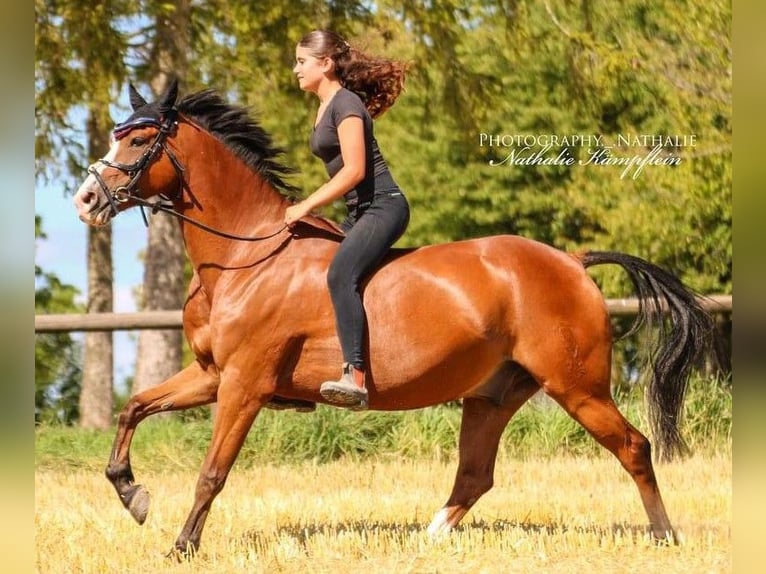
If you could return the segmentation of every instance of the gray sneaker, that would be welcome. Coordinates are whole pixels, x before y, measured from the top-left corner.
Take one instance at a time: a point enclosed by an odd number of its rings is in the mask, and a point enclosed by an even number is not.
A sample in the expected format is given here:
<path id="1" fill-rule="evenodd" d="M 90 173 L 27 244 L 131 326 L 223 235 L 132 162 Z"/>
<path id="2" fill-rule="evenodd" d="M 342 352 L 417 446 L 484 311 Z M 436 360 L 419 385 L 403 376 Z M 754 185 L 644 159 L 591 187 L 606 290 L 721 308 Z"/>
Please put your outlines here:
<path id="1" fill-rule="evenodd" d="M 341 380 L 335 381 L 328 381 L 323 383 L 320 388 L 320 394 L 331 404 L 345 407 L 354 410 L 366 410 L 368 407 L 368 393 L 365 387 L 358 384 L 364 385 L 364 372 L 356 369 L 349 363 L 343 363 Z"/>

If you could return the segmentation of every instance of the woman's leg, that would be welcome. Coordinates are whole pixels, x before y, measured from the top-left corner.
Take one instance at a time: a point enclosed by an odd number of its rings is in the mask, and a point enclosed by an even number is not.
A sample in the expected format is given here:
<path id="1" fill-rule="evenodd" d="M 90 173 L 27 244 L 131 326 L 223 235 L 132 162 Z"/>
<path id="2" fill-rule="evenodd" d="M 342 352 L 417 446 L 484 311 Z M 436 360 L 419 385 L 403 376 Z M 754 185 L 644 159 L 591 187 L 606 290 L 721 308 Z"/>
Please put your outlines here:
<path id="1" fill-rule="evenodd" d="M 403 234 L 409 220 L 409 210 L 403 195 L 377 197 L 372 205 L 349 231 L 340 246 L 330 266 L 328 273 L 328 284 L 335 312 L 337 330 L 341 345 L 344 361 L 361 371 L 365 370 L 364 346 L 366 322 L 360 289 L 361 283 L 382 260 L 392 245 Z"/>
<path id="2" fill-rule="evenodd" d="M 328 273 L 328 283 L 335 312 L 337 329 L 343 352 L 344 361 L 364 371 L 365 360 L 363 348 L 366 323 L 360 288 L 361 283 L 382 260 L 392 245 L 401 235 L 406 228 L 409 213 L 405 199 L 401 196 L 377 199 L 352 228 L 348 232 L 330 266 Z"/>

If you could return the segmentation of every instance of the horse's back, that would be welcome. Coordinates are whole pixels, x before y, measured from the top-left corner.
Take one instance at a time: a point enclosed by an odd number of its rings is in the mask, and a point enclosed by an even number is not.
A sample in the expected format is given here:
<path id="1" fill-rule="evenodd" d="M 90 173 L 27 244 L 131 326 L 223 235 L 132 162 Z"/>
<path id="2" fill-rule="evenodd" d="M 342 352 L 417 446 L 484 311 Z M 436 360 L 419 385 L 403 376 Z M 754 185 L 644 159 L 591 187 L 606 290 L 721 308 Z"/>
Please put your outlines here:
<path id="1" fill-rule="evenodd" d="M 448 288 L 454 293 L 463 288 L 479 294 L 465 293 L 468 298 L 492 298 L 501 294 L 521 296 L 527 305 L 535 304 L 534 292 L 544 293 L 543 302 L 548 305 L 557 298 L 550 294 L 571 295 L 572 289 L 579 287 L 600 299 L 600 294 L 577 257 L 541 242 L 515 235 L 498 235 L 487 237 L 433 245 L 411 249 L 392 249 L 384 264 L 369 281 L 364 296 L 381 297 L 398 285 L 400 291 L 408 290 L 418 298 L 425 293 L 416 287 L 425 281 Z"/>

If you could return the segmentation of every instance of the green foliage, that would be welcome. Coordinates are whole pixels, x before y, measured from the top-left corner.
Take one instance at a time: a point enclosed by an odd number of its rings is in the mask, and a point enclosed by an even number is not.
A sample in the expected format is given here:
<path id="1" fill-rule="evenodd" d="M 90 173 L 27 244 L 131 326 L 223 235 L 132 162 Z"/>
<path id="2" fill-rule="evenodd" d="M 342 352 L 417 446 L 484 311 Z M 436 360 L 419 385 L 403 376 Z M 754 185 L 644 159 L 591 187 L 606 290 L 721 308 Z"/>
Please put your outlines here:
<path id="1" fill-rule="evenodd" d="M 413 245 L 500 233 L 519 233 L 568 249 L 613 249 L 640 255 L 681 275 L 685 281 L 700 292 L 728 292 L 731 288 L 731 12 L 729 2 L 631 2 L 595 4 L 586 0 L 549 9 L 546 4 L 518 2 L 507 12 L 494 3 L 473 3 L 461 14 L 447 1 L 405 12 L 411 21 L 426 21 L 413 26 L 417 48 L 415 71 L 406 94 L 377 130 L 396 175 L 413 202 L 413 220 L 404 242 Z M 480 134 L 595 135 L 613 143 L 619 134 L 694 134 L 697 146 L 664 150 L 683 159 L 678 167 L 646 167 L 636 179 L 620 176 L 621 169 L 598 166 L 488 166 L 489 160 L 501 161 L 511 149 L 479 145 Z M 595 271 L 608 296 L 623 296 L 629 289 L 628 279 L 614 268 Z M 588 160 L 588 146 L 568 148 L 576 160 Z M 619 152 L 646 155 L 651 147 L 636 146 Z M 458 91 L 453 100 L 442 95 L 450 87 Z M 434 33 L 433 18 L 448 29 Z M 549 154 L 555 156 L 565 146 L 556 146 Z"/>
<path id="2" fill-rule="evenodd" d="M 719 380 L 713 379 L 697 381 L 686 396 L 683 424 L 683 435 L 688 437 L 689 447 L 693 450 L 725 450 L 731 446 L 732 412 L 732 392 L 731 379 Z"/>
<path id="3" fill-rule="evenodd" d="M 96 3 L 77 0 L 35 0 L 35 176 L 56 179 L 81 173 L 89 161 L 87 145 L 83 145 L 86 126 L 73 124 L 73 111 L 91 104 L 91 113 L 100 114 L 99 125 L 110 125 L 109 115 L 114 91 L 125 79 L 126 62 L 122 59 L 127 50 L 128 37 L 120 31 L 120 21 L 137 9 L 135 4 L 121 0 L 109 0 Z"/>
<path id="4" fill-rule="evenodd" d="M 371 11 L 358 2 L 273 4 L 269 9 L 244 3 L 226 6 L 211 5 L 199 30 L 192 87 L 212 85 L 229 93 L 232 99 L 252 106 L 263 124 L 287 150 L 286 162 L 301 169 L 294 179 L 307 195 L 327 179 L 320 161 L 310 155 L 307 140 L 316 105 L 311 96 L 299 92 L 291 72 L 294 45 L 305 32 L 316 27 L 332 27 L 368 50 L 413 63 L 406 91 L 394 108 L 376 122 L 376 135 L 397 179 L 414 207 L 410 227 L 399 244 L 410 246 L 502 233 L 523 234 L 566 249 L 614 249 L 637 254 L 674 271 L 700 292 L 728 292 L 731 288 L 731 92 L 730 5 L 726 2 L 595 3 L 585 0 L 549 9 L 542 3 L 453 2 L 446 0 L 426 3 L 384 1 Z M 489 160 L 501 160 L 507 150 L 479 146 L 479 134 L 595 134 L 613 142 L 618 133 L 694 134 L 698 146 L 669 152 L 682 154 L 682 166 L 646 168 L 638 179 L 622 178 L 614 167 L 489 167 Z M 617 270 L 608 268 L 595 271 L 608 297 L 630 292 L 629 279 Z M 572 148 L 576 160 L 587 160 L 587 148 Z M 344 207 L 337 205 L 325 209 L 330 216 L 340 217 Z M 631 153 L 647 153 L 650 149 L 632 148 Z M 685 25 L 693 12 L 696 25 Z"/>
<path id="5" fill-rule="evenodd" d="M 425 409 L 394 414 L 385 412 L 350 413 L 341 409 L 321 406 L 308 418 L 302 414 L 288 411 L 280 412 L 264 409 L 252 429 L 239 457 L 240 464 L 250 465 L 255 461 L 297 462 L 307 460 L 326 462 L 343 457 L 360 458 L 381 451 L 393 455 L 411 457 L 449 456 L 455 449 L 460 420 L 460 410 L 452 408 Z M 209 410 L 202 408 L 175 415 L 176 419 L 194 427 L 190 434 L 195 437 L 200 428 L 210 429 Z M 193 447 L 184 437 L 184 447 Z"/>
<path id="6" fill-rule="evenodd" d="M 80 367 L 81 359 L 80 345 L 67 333 L 47 333 L 36 335 L 35 346 L 35 422 L 56 422 L 73 423 L 77 418 L 81 371 Z M 82 310 L 74 301 L 79 291 L 74 287 L 63 283 L 53 274 L 45 272 L 35 265 L 35 313 L 60 313 Z M 35 239 L 45 239 L 40 216 L 35 216 Z"/>
<path id="7" fill-rule="evenodd" d="M 264 409 L 257 419 L 242 449 L 237 464 L 246 467 L 268 464 L 289 464 L 312 460 L 319 464 L 342 458 L 388 458 L 452 460 L 456 456 L 461 416 L 460 407 L 450 404 L 413 411 L 356 413 L 324 406 L 309 414 Z M 541 395 L 527 403 L 511 421 L 501 440 L 501 450 L 505 456 L 521 459 L 565 454 L 610 456 L 588 435 L 585 430 L 552 401 Z M 135 436 L 131 459 L 137 467 L 160 470 L 197 468 L 205 457 L 212 431 L 212 421 L 203 417 L 185 422 L 178 416 L 160 419 L 150 419 L 140 425 Z M 694 378 L 685 405 L 682 432 L 694 452 L 727 452 L 731 448 L 732 406 L 731 386 L 715 380 Z M 66 466 L 101 469 L 106 462 L 111 448 L 112 432 L 86 431 L 42 424 L 36 431 L 36 462 L 39 467 Z M 616 402 L 629 421 L 643 432 L 647 432 L 643 390 L 637 385 L 618 393 Z"/>

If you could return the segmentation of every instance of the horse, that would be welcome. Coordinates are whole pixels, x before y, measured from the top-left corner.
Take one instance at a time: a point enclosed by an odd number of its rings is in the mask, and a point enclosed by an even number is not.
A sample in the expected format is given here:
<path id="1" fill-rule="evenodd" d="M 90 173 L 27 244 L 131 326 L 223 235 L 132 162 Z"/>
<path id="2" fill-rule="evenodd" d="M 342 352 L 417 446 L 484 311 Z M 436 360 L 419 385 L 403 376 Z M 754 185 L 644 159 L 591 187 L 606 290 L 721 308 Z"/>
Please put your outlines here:
<path id="1" fill-rule="evenodd" d="M 342 361 L 326 279 L 329 262 L 343 237 L 335 223 L 312 213 L 290 229 L 282 219 L 296 189 L 287 181 L 293 170 L 281 162 L 281 149 L 244 107 L 229 103 L 212 88 L 179 97 L 176 81 L 151 104 L 130 84 L 131 116 L 115 127 L 109 153 L 91 166 L 73 201 L 82 222 L 103 227 L 122 211 L 135 207 L 167 212 L 178 218 L 193 273 L 183 313 L 183 329 L 196 359 L 169 379 L 130 398 L 118 416 L 116 433 L 106 472 L 125 508 L 140 525 L 145 521 L 150 499 L 146 488 L 135 482 L 128 454 L 137 425 L 148 416 L 217 402 L 210 445 L 200 470 L 191 510 L 170 552 L 186 556 L 198 551 L 208 511 L 224 484 L 246 436 L 261 408 L 283 404 L 310 409 L 324 401 L 319 392 L 320 383 L 333 377 Z M 369 409 L 391 411 L 422 408 L 449 402 L 462 403 L 458 466 L 452 492 L 427 529 L 434 536 L 450 532 L 492 484 L 500 436 L 517 410 L 541 389 L 618 459 L 637 486 L 654 539 L 677 542 L 655 476 L 649 439 L 625 419 L 613 400 L 610 385 L 613 332 L 603 294 L 585 269 L 602 264 L 618 264 L 631 276 L 641 303 L 637 324 L 655 319 L 662 327 L 650 345 L 649 413 L 660 457 L 670 458 L 686 450 L 678 428 L 685 388 L 693 365 L 708 343 L 713 323 L 694 293 L 673 274 L 641 258 L 617 252 L 565 252 L 527 237 L 500 235 L 406 249 L 395 248 L 362 286 L 367 323 Z"/>

